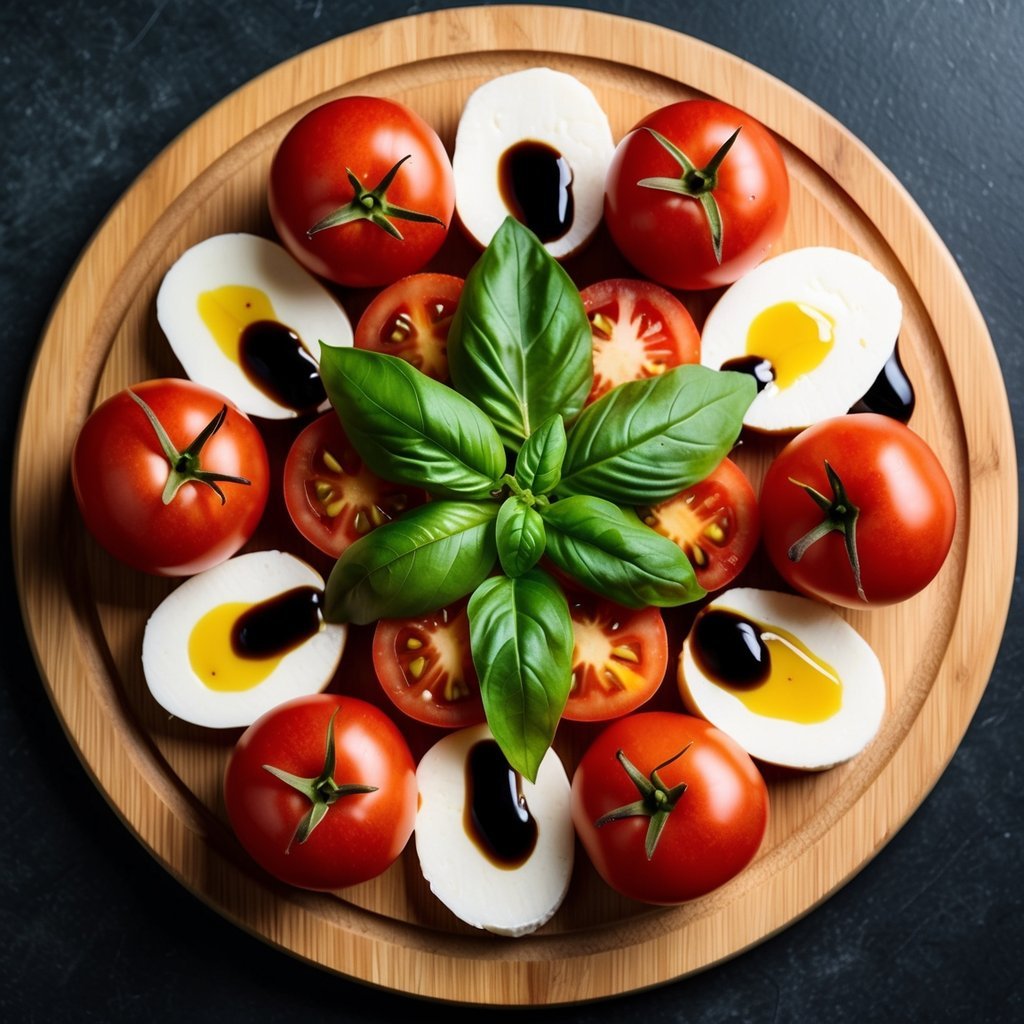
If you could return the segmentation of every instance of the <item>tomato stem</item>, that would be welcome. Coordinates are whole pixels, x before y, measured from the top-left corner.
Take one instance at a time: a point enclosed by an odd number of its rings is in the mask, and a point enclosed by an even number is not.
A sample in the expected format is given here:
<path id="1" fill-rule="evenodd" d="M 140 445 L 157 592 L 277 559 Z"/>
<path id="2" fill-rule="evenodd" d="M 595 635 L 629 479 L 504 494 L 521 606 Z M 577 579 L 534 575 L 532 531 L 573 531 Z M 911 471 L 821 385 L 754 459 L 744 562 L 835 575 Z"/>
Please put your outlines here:
<path id="1" fill-rule="evenodd" d="M 312 805 L 298 823 L 288 847 L 296 841 L 304 843 L 323 819 L 332 805 L 344 796 L 374 792 L 379 787 L 355 783 L 337 784 L 333 778 L 336 761 L 334 723 L 339 709 L 335 708 L 328 723 L 324 764 L 319 776 L 308 778 L 298 776 L 271 765 L 261 765 L 265 770 L 309 799 Z"/>
<path id="2" fill-rule="evenodd" d="M 128 393 L 142 409 L 157 436 L 169 466 L 168 476 L 162 495 L 163 505 L 169 505 L 181 487 L 188 482 L 202 483 L 210 487 L 219 496 L 222 506 L 227 500 L 218 482 L 230 482 L 251 486 L 251 481 L 242 477 L 216 473 L 203 470 L 200 465 L 201 451 L 206 443 L 222 426 L 227 414 L 226 403 L 186 449 L 179 451 L 170 439 L 165 429 L 153 411 L 141 397 L 129 389 Z"/>
<path id="3" fill-rule="evenodd" d="M 722 260 L 723 224 L 720 210 L 713 193 L 718 184 L 717 173 L 723 161 L 736 140 L 741 129 L 737 128 L 719 148 L 704 168 L 698 168 L 680 148 L 656 130 L 645 126 L 645 130 L 672 156 L 683 172 L 679 177 L 649 177 L 637 181 L 638 186 L 665 191 L 696 199 L 702 206 L 709 228 L 716 261 L 720 264 Z"/>
<path id="4" fill-rule="evenodd" d="M 355 195 L 351 201 L 335 210 L 309 228 L 305 234 L 310 238 L 320 231 L 358 221 L 369 221 L 399 241 L 404 237 L 391 218 L 410 221 L 443 225 L 443 221 L 435 216 L 400 207 L 389 202 L 386 193 L 402 165 L 412 157 L 408 154 L 395 163 L 373 189 L 366 188 L 350 168 L 346 168 L 346 175 Z"/>
<path id="5" fill-rule="evenodd" d="M 692 741 L 672 757 L 660 764 L 646 778 L 620 748 L 615 755 L 640 794 L 639 800 L 607 812 L 595 821 L 595 827 L 599 828 L 610 822 L 630 817 L 645 816 L 650 818 L 645 840 L 646 859 L 651 860 L 670 814 L 687 788 L 687 783 L 681 783 L 671 788 L 667 787 L 658 773 L 684 754 L 692 747 Z"/>
<path id="6" fill-rule="evenodd" d="M 826 459 L 824 463 L 827 478 L 832 492 L 831 498 L 822 494 L 811 486 L 790 478 L 790 482 L 799 487 L 821 508 L 824 514 L 823 520 L 791 545 L 787 552 L 788 559 L 797 563 L 812 545 L 829 533 L 837 531 L 843 535 L 847 555 L 853 574 L 857 594 L 861 600 L 867 602 L 863 587 L 856 541 L 856 527 L 860 509 L 850 501 L 840 477 Z"/>

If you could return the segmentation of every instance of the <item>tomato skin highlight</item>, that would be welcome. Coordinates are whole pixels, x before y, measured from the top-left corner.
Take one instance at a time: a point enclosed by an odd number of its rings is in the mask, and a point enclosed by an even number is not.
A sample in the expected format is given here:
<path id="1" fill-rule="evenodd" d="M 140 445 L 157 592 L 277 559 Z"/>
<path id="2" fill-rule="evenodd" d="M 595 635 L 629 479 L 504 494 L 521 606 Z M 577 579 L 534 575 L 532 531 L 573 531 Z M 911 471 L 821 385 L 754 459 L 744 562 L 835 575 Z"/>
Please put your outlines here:
<path id="1" fill-rule="evenodd" d="M 697 363 L 700 359 L 700 335 L 686 306 L 672 293 L 648 281 L 624 278 L 616 278 L 596 282 L 583 289 L 580 294 L 593 330 L 594 360 L 594 383 L 586 402 L 591 403 L 618 384 L 631 380 L 647 378 L 684 363 Z"/>
<path id="2" fill-rule="evenodd" d="M 610 165 L 605 189 L 605 219 L 617 248 L 644 276 L 667 287 L 692 290 L 728 286 L 763 260 L 781 235 L 788 214 L 790 189 L 787 169 L 780 148 L 768 129 L 744 112 L 715 100 L 694 99 L 666 105 L 644 118 L 620 141 Z M 742 129 L 717 170 L 717 183 L 712 192 L 722 215 L 722 260 L 717 261 L 707 218 L 700 202 L 696 198 L 637 185 L 640 180 L 652 177 L 680 178 L 682 171 L 675 159 L 645 128 L 653 128 L 676 145 L 698 169 L 704 168 L 737 127 Z"/>
<path id="3" fill-rule="evenodd" d="M 658 711 L 631 714 L 613 721 L 595 738 L 582 757 L 572 780 L 572 816 L 579 838 L 600 877 L 621 895 L 650 904 L 672 905 L 695 899 L 721 886 L 745 868 L 756 855 L 768 826 L 769 798 L 766 784 L 751 758 L 731 738 L 702 719 L 674 712 Z M 650 860 L 644 850 L 650 818 L 637 815 L 595 826 L 603 815 L 637 801 L 639 793 L 616 756 L 620 749 L 644 777 L 685 750 L 680 756 L 657 772 L 667 787 L 686 782 L 687 788 L 671 811 Z"/>
<path id="4" fill-rule="evenodd" d="M 365 466 L 346 436 L 336 412 L 331 410 L 314 419 L 294 438 L 285 461 L 283 479 L 285 505 L 293 524 L 303 537 L 323 552 L 336 558 L 353 542 L 383 523 L 424 502 L 428 496 L 421 490 L 383 480 Z"/>
<path id="5" fill-rule="evenodd" d="M 562 717 L 571 721 L 605 721 L 634 711 L 654 695 L 664 679 L 668 661 L 667 631 L 659 608 L 629 609 L 582 591 L 574 591 L 567 594 L 576 639 L 571 690 Z"/>
<path id="6" fill-rule="evenodd" d="M 927 586 L 942 567 L 950 548 L 956 521 L 956 502 L 951 484 L 936 455 L 921 437 L 899 421 L 878 414 L 853 414 L 822 421 L 801 432 L 786 445 L 768 468 L 760 495 L 764 543 L 772 563 L 788 584 L 802 594 L 849 608 L 890 605 L 907 599 Z M 867 603 L 859 596 L 842 534 L 832 531 L 809 546 L 798 562 L 787 557 L 789 548 L 823 521 L 824 513 L 799 484 L 809 485 L 828 498 L 831 493 L 825 469 L 826 459 L 841 479 L 850 502 L 860 510 L 855 529 L 862 584 Z"/>
<path id="7" fill-rule="evenodd" d="M 454 208 L 453 176 L 449 156 L 433 128 L 409 107 L 379 97 L 355 96 L 326 102 L 301 118 L 284 137 L 273 159 L 269 175 L 268 201 L 271 218 L 282 244 L 311 272 L 332 282 L 353 287 L 382 286 L 421 269 L 445 241 Z M 372 189 L 406 156 L 385 196 L 390 204 L 440 219 L 441 224 L 392 219 L 402 238 L 397 239 L 366 219 L 306 234 L 320 220 L 352 201 L 355 193 L 345 171 L 350 168 L 364 188 Z"/>
<path id="8" fill-rule="evenodd" d="M 237 552 L 250 539 L 262 516 L 269 491 L 269 466 L 266 448 L 258 429 L 244 413 L 215 391 L 185 379 L 169 378 L 141 382 L 110 397 L 94 410 L 81 427 L 72 452 L 72 481 L 78 505 L 87 529 L 111 555 L 135 569 L 155 575 L 175 577 L 192 575 L 218 564 Z M 161 499 L 170 468 L 154 428 L 128 391 L 140 396 L 154 413 L 178 451 L 187 448 L 225 405 L 228 409 L 223 424 L 203 445 L 199 460 L 203 470 L 245 478 L 249 484 L 223 482 L 224 503 L 210 486 L 196 482 L 185 483 L 166 506 Z"/>
<path id="9" fill-rule="evenodd" d="M 360 699 L 332 694 L 319 694 L 286 701 L 263 715 L 240 736 L 228 763 L 223 784 L 229 821 L 241 845 L 260 866 L 282 882 L 309 890 L 329 891 L 354 885 L 382 874 L 403 852 L 414 827 L 417 798 L 414 760 L 405 739 L 391 720 L 376 707 Z M 336 766 L 332 777 L 340 785 L 354 783 L 377 787 L 374 792 L 339 796 L 304 843 L 292 842 L 297 826 L 310 807 L 309 799 L 264 769 L 267 764 L 304 778 L 316 778 L 323 769 L 328 725 L 335 708 L 338 712 L 334 724 Z"/>
<path id="10" fill-rule="evenodd" d="M 726 457 L 708 477 L 652 508 L 638 510 L 644 522 L 679 545 L 690 560 L 699 583 L 708 592 L 721 589 L 733 582 L 749 563 L 760 537 L 760 514 L 757 496 L 749 480 L 736 463 Z"/>

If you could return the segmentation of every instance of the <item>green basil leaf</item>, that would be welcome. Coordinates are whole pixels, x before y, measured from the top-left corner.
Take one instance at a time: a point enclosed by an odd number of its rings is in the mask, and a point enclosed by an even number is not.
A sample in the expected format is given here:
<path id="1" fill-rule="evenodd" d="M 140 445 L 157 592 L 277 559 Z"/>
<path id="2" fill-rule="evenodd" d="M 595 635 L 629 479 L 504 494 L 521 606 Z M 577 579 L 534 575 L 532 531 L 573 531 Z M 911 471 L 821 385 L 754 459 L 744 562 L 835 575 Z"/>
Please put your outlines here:
<path id="1" fill-rule="evenodd" d="M 563 418 L 559 415 L 553 415 L 526 439 L 518 454 L 515 466 L 515 477 L 518 484 L 536 495 L 548 495 L 557 487 L 566 450 L 566 434 Z"/>
<path id="2" fill-rule="evenodd" d="M 671 606 L 692 602 L 706 593 L 698 583 L 689 560 L 677 544 L 646 526 L 636 515 L 598 497 L 573 496 L 555 502 L 541 511 L 546 531 L 546 554 L 556 566 L 590 590 L 628 607 Z"/>
<path id="3" fill-rule="evenodd" d="M 400 518 L 383 525 L 350 545 L 338 559 L 327 581 L 323 614 L 326 621 L 365 624 L 385 616 L 397 618 L 421 614 L 441 607 L 473 591 L 490 573 L 496 561 L 494 525 L 499 506 L 492 502 L 434 501 L 410 510 Z"/>
<path id="4" fill-rule="evenodd" d="M 592 332 L 579 293 L 564 269 L 554 260 L 533 233 L 513 218 L 508 216 L 468 275 L 447 338 L 449 369 L 454 387 L 478 405 L 492 419 L 504 444 L 516 451 L 538 426 L 557 412 L 570 419 L 581 409 L 592 385 Z"/>
<path id="5" fill-rule="evenodd" d="M 504 572 L 509 576 L 520 576 L 533 567 L 544 553 L 545 543 L 545 528 L 541 516 L 523 498 L 513 495 L 504 501 L 499 510 L 496 523 L 496 536 L 498 556 Z"/>
<path id="6" fill-rule="evenodd" d="M 386 479 L 423 488 L 437 497 L 484 499 L 498 486 L 497 480 L 505 470 L 506 458 L 499 436 L 488 419 L 473 403 L 447 386 L 426 376 L 399 357 L 354 348 L 321 346 L 320 372 L 328 395 L 353 446 L 371 471 Z"/>
<path id="7" fill-rule="evenodd" d="M 730 451 L 741 431 L 743 416 L 756 394 L 756 385 L 749 375 L 688 364 L 651 378 L 619 385 L 584 410 L 569 431 L 559 495 L 596 495 L 620 505 L 649 505 L 663 501 L 708 475 Z"/>
<path id="8" fill-rule="evenodd" d="M 471 650 L 479 680 L 488 726 L 512 768 L 534 782 L 540 763 L 553 739 L 570 687 L 574 642 L 570 612 L 563 591 L 551 577 L 537 568 L 517 578 L 496 575 L 476 588 L 468 604 Z"/>

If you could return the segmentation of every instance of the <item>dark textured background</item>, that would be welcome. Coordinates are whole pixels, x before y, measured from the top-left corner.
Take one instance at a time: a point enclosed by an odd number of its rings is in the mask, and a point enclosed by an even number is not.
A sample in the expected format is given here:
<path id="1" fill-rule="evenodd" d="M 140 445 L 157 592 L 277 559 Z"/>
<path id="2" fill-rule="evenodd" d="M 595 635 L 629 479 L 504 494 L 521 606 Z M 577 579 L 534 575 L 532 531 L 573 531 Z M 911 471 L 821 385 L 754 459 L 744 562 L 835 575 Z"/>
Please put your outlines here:
<path id="1" fill-rule="evenodd" d="M 0 846 L 0 1018 L 12 1021 L 260 1020 L 403 1020 L 424 1006 L 305 966 L 240 932 L 181 888 L 133 839 L 91 784 L 59 728 L 29 653 L 12 597 L 4 602 L 0 743 L 3 795 Z M 11 443 L 35 345 L 64 279 L 102 217 L 151 159 L 212 104 L 265 69 L 324 40 L 380 21 L 445 5 L 385 0 L 374 5 L 308 0 L 78 0 L 34 4 L 5 1 L 0 14 L 0 90 L 4 114 L 0 222 L 0 304 L 6 325 L 0 345 L 0 475 L 5 529 L 9 524 Z M 1021 871 L 1024 851 L 1022 811 L 1021 607 L 1017 600 L 993 678 L 961 747 L 928 799 L 881 853 L 828 902 L 769 941 L 702 975 L 605 1003 L 533 1013 L 542 1020 L 585 1022 L 643 1016 L 649 1024 L 673 1021 L 1018 1021 L 1024 1019 Z M 1024 181 L 1024 4 L 1016 0 L 706 1 L 698 4 L 604 0 L 599 7 L 675 28 L 735 53 L 802 91 L 863 139 L 910 191 L 958 261 L 982 309 L 997 348 L 1017 424 L 1021 416 L 1024 245 L 1021 240 Z M 454 1024 L 479 1018 L 470 1008 L 445 1010 Z M 0 574 L 10 581 L 12 564 L 4 546 Z"/>

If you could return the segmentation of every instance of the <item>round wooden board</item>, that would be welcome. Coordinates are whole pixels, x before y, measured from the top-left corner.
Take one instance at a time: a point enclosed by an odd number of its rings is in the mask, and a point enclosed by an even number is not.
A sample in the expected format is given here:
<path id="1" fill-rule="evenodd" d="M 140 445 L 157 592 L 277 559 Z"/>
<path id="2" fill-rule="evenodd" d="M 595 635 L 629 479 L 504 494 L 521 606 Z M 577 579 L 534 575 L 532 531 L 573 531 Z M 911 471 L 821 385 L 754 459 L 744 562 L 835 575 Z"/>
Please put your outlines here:
<path id="1" fill-rule="evenodd" d="M 13 517 L 16 572 L 27 628 L 51 699 L 82 761 L 123 821 L 182 884 L 241 927 L 292 954 L 353 978 L 424 997 L 484 1004 L 549 1004 L 589 1000 L 662 983 L 726 959 L 785 926 L 832 893 L 890 838 L 934 784 L 959 743 L 988 680 L 1008 608 L 1015 553 L 1004 546 L 1018 517 L 1014 444 L 1004 388 L 985 325 L 952 259 L 913 202 L 873 156 L 834 121 L 794 91 L 726 53 L 652 25 L 565 8 L 497 7 L 423 14 L 339 38 L 273 69 L 223 101 L 169 146 L 112 210 L 71 275 L 47 325 L 25 403 L 16 454 Z M 265 211 L 264 178 L 276 144 L 299 115 L 328 98 L 357 92 L 390 96 L 421 112 L 451 148 L 461 105 L 471 89 L 499 73 L 544 64 L 575 74 L 596 92 L 618 138 L 640 117 L 666 102 L 703 92 L 746 109 L 778 133 L 794 183 L 792 213 L 780 248 L 827 243 L 863 253 L 897 284 L 906 308 L 900 351 L 920 398 L 912 425 L 940 455 L 955 488 L 960 517 L 950 556 L 938 579 L 918 597 L 887 610 L 845 613 L 880 655 L 889 682 L 889 706 L 881 732 L 867 750 L 847 765 L 816 775 L 769 774 L 773 821 L 754 865 L 720 891 L 678 908 L 654 908 L 623 901 L 602 884 L 580 851 L 570 895 L 554 920 L 533 936 L 508 941 L 464 926 L 432 897 L 419 874 L 413 847 L 381 878 L 334 896 L 281 888 L 251 867 L 227 828 L 220 792 L 221 771 L 238 732 L 214 733 L 169 720 L 146 691 L 138 655 L 145 620 L 173 583 L 127 571 L 94 546 L 75 513 L 67 465 L 76 433 L 91 409 L 108 394 L 145 377 L 181 373 L 155 322 L 154 298 L 164 271 L 187 246 L 223 230 L 271 231 Z M 603 234 L 569 269 L 581 286 L 600 276 L 628 272 Z M 251 547 L 286 545 L 322 567 L 324 562 L 290 535 L 280 507 L 273 506 Z M 345 684 L 370 697 L 365 638 L 357 629 L 345 657 Z M 747 439 L 738 456 L 756 482 L 781 442 Z M 454 230 L 436 266 L 464 272 L 475 255 Z M 582 727 L 559 734 L 558 746 L 570 766 L 591 733 Z M 268 442 L 277 468 L 293 426 L 267 425 Z M 743 581 L 776 586 L 767 566 L 756 561 Z M 338 292 L 354 319 L 368 296 Z M 714 296 L 686 297 L 699 322 Z M 685 610 L 672 620 L 676 650 L 686 626 Z M 670 678 L 658 700 L 679 707 Z M 434 737 L 412 734 L 417 751 Z"/>

